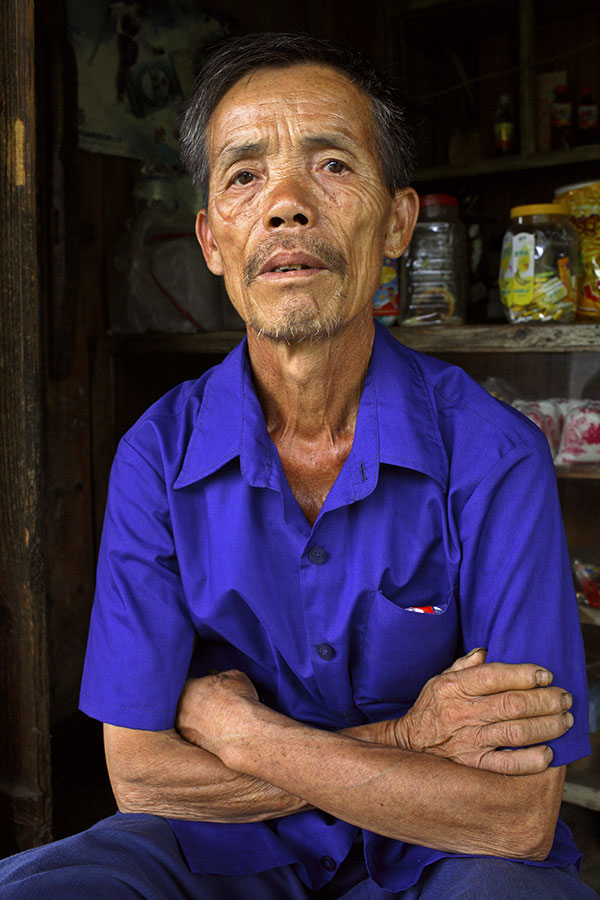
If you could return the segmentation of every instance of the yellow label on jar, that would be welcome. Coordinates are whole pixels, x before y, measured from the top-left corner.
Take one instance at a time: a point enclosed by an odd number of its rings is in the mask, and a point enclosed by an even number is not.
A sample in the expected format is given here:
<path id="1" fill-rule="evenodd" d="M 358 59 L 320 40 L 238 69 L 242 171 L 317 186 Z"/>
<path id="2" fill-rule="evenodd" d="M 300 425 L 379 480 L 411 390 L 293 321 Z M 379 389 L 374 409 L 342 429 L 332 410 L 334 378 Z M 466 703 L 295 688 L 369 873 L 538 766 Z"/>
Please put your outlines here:
<path id="1" fill-rule="evenodd" d="M 532 302 L 534 291 L 534 248 L 535 238 L 533 234 L 521 232 L 513 237 L 512 254 L 512 268 L 513 272 L 511 296 L 511 304 L 520 307 L 525 306 Z"/>

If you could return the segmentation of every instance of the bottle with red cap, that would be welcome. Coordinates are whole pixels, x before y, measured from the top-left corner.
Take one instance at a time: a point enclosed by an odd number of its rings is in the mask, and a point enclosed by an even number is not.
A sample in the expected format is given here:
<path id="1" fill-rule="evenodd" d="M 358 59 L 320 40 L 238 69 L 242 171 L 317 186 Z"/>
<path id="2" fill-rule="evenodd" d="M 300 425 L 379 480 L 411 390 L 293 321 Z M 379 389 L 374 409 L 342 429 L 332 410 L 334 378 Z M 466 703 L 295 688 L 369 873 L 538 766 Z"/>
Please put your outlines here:
<path id="1" fill-rule="evenodd" d="M 420 196 L 420 210 L 418 220 L 412 240 L 402 259 L 403 325 L 448 324 L 464 324 L 469 275 L 466 227 L 459 220 L 457 198 L 444 194 L 428 194 Z"/>
<path id="2" fill-rule="evenodd" d="M 594 99 L 591 87 L 583 87 L 581 93 L 580 100 L 577 109 L 577 144 L 592 144 L 598 142 L 598 128 L 599 124 L 598 107 Z"/>
<path id="3" fill-rule="evenodd" d="M 554 100 L 551 106 L 551 137 L 552 149 L 557 150 L 570 148 L 572 139 L 572 105 L 569 99 L 565 85 L 556 86 Z"/>

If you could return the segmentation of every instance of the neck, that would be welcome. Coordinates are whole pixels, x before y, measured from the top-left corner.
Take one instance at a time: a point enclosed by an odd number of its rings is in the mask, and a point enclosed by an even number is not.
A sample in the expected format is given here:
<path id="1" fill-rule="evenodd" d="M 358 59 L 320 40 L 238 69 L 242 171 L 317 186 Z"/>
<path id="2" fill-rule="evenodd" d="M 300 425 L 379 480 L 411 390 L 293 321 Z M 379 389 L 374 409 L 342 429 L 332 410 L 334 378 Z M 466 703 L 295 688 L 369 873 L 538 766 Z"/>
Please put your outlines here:
<path id="1" fill-rule="evenodd" d="M 337 442 L 352 439 L 364 379 L 371 354 L 374 332 L 372 313 L 370 308 L 360 314 L 337 333 L 328 338 L 322 338 L 312 344 L 307 340 L 297 343 L 275 342 L 248 328 L 248 347 L 255 385 L 271 438 L 279 446 L 291 442 L 334 446 Z"/>

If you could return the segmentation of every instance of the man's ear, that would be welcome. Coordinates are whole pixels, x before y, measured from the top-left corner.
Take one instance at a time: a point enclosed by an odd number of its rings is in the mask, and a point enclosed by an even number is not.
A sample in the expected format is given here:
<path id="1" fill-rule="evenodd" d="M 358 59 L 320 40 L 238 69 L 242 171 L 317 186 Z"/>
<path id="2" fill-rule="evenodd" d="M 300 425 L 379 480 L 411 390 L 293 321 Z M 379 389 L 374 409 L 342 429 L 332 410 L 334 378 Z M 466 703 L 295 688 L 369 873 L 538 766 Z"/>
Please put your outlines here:
<path id="1" fill-rule="evenodd" d="M 397 190 L 392 202 L 392 210 L 384 247 L 384 254 L 391 258 L 397 258 L 403 254 L 410 242 L 419 213 L 419 199 L 413 188 L 409 187 Z"/>
<path id="2" fill-rule="evenodd" d="M 215 241 L 207 219 L 207 211 L 204 209 L 198 213 L 196 220 L 196 235 L 199 243 L 202 249 L 205 260 L 210 271 L 216 275 L 223 275 L 223 263 L 220 251 Z"/>

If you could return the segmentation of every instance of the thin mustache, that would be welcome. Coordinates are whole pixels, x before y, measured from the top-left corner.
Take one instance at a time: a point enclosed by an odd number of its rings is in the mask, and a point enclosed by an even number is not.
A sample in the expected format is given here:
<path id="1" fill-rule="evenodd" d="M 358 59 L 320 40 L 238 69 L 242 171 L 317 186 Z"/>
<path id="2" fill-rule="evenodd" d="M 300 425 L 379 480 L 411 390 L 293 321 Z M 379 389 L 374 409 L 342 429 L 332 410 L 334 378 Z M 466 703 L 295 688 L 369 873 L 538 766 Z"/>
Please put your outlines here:
<path id="1" fill-rule="evenodd" d="M 276 250 L 303 251 L 320 259 L 329 270 L 345 275 L 347 267 L 345 256 L 321 238 L 304 236 L 301 240 L 293 238 L 283 238 L 276 235 L 265 240 L 249 258 L 244 269 L 246 286 L 256 278 L 269 258 Z"/>

